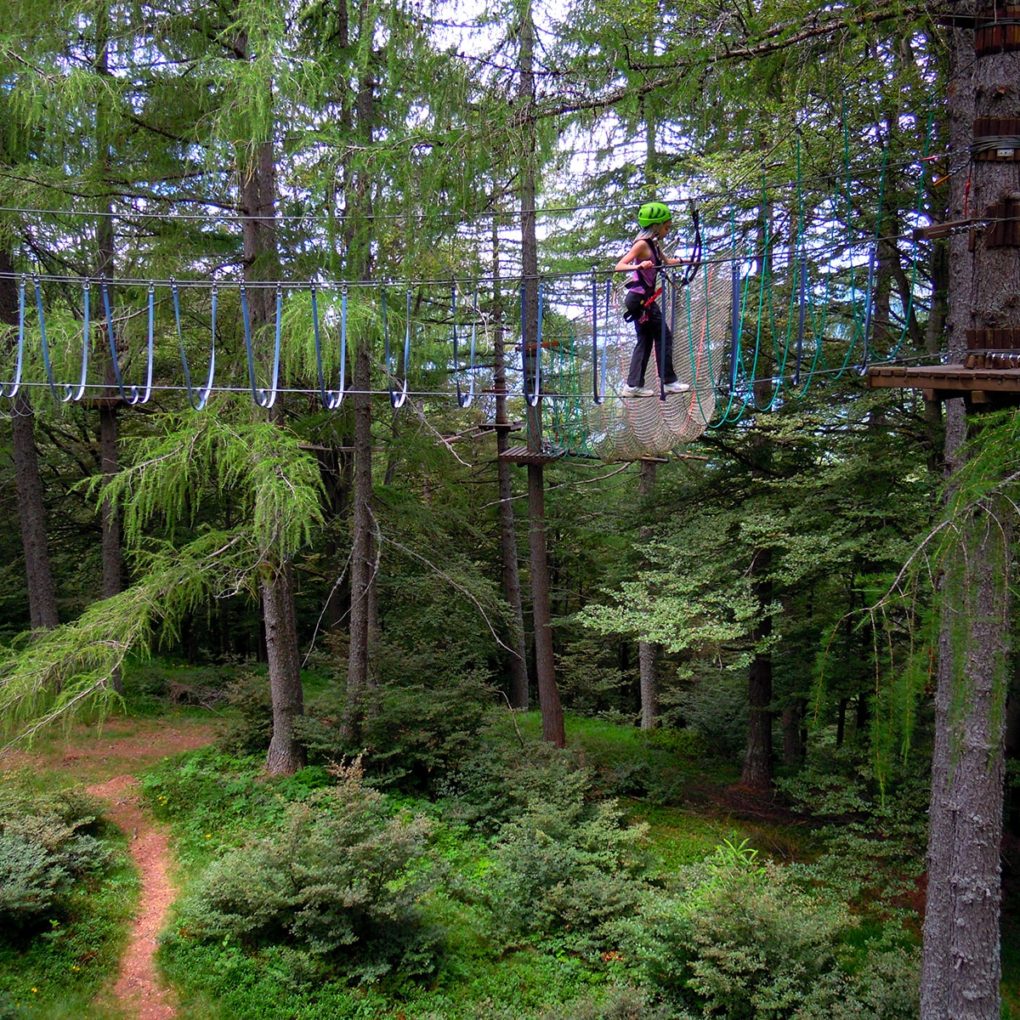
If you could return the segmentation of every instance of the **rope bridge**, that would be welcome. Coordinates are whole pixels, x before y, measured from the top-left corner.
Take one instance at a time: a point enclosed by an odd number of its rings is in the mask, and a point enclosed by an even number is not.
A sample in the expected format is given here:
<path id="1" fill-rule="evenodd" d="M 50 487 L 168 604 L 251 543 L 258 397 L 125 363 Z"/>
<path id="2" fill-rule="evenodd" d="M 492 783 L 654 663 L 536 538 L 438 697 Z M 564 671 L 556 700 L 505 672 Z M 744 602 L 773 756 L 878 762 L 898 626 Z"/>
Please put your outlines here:
<path id="1" fill-rule="evenodd" d="M 411 399 L 447 398 L 480 421 L 494 419 L 496 397 L 546 407 L 545 428 L 560 449 L 613 461 L 662 456 L 699 435 L 804 396 L 816 381 L 861 373 L 873 362 L 898 360 L 927 293 L 918 284 L 918 245 L 900 263 L 902 284 L 885 297 L 883 322 L 876 323 L 878 246 L 895 247 L 900 238 L 880 236 L 881 211 L 870 237 L 840 235 L 842 194 L 810 224 L 802 199 L 791 213 L 786 237 L 777 236 L 763 191 L 760 221 L 742 240 L 734 216 L 705 242 L 708 254 L 686 280 L 664 271 L 660 305 L 674 335 L 674 368 L 691 389 L 682 395 L 661 393 L 656 358 L 650 360 L 648 377 L 661 399 L 619 397 L 635 337 L 622 316 L 621 277 L 595 268 L 540 277 L 537 323 L 526 323 L 522 279 L 355 284 L 326 281 L 95 280 L 74 276 L 0 274 L 17 292 L 17 318 L 0 350 L 0 396 L 10 399 L 31 388 L 48 389 L 56 403 L 117 401 L 132 407 L 148 404 L 157 393 L 183 395 L 195 411 L 207 410 L 214 394 L 246 394 L 260 408 L 271 408 L 283 395 L 302 394 L 334 413 L 354 391 L 348 383 L 348 363 L 357 344 L 382 342 L 371 392 L 386 396 L 395 410 Z M 496 394 L 497 345 L 505 341 L 504 388 Z M 922 185 L 918 183 L 916 220 L 921 215 Z M 523 337 L 538 337 L 528 352 Z M 519 286 L 521 301 L 506 291 Z"/>

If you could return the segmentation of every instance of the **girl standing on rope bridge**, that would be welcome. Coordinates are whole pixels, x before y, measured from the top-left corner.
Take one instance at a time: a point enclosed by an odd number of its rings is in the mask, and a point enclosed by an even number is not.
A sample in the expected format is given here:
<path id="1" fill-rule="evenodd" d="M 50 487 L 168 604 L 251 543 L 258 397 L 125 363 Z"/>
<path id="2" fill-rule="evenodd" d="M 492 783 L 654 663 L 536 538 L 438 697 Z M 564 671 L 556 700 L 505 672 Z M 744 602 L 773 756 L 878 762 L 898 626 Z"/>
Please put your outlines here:
<path id="1" fill-rule="evenodd" d="M 630 249 L 616 265 L 615 272 L 629 272 L 633 275 L 626 283 L 625 320 L 634 322 L 637 340 L 631 360 L 626 384 L 619 391 L 622 397 L 655 396 L 655 391 L 644 386 L 645 372 L 653 348 L 659 361 L 659 343 L 664 338 L 664 365 L 659 365 L 664 392 L 668 394 L 686 392 L 690 386 L 677 380 L 672 358 L 673 337 L 669 327 L 663 325 L 662 313 L 656 300 L 661 289 L 656 289 L 656 279 L 659 268 L 683 264 L 681 259 L 662 256 L 658 245 L 672 226 L 670 209 L 662 202 L 654 201 L 641 206 L 638 213 L 638 222 L 641 229 Z"/>

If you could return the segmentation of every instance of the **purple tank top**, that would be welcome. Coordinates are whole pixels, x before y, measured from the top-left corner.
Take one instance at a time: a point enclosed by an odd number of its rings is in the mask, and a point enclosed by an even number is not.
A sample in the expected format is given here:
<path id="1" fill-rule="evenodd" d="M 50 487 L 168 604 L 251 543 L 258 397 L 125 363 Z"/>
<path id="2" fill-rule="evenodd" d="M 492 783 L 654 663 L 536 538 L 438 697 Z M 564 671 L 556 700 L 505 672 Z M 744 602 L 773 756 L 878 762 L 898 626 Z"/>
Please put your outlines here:
<path id="1" fill-rule="evenodd" d="M 649 238 L 643 238 L 651 249 L 655 267 L 649 269 L 635 270 L 630 276 L 626 284 L 626 290 L 650 295 L 654 292 L 657 270 L 662 261 L 659 251 L 654 241 Z"/>

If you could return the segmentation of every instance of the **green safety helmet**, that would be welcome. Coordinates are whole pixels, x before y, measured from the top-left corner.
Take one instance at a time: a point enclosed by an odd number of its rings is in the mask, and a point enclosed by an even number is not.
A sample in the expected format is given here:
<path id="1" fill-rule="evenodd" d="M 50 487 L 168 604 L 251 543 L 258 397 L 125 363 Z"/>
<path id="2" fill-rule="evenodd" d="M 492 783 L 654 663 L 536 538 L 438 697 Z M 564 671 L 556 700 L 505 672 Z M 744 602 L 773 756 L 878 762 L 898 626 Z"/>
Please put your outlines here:
<path id="1" fill-rule="evenodd" d="M 670 210 L 664 203 L 657 201 L 652 201 L 641 206 L 638 212 L 638 222 L 642 229 L 670 222 L 672 218 Z"/>

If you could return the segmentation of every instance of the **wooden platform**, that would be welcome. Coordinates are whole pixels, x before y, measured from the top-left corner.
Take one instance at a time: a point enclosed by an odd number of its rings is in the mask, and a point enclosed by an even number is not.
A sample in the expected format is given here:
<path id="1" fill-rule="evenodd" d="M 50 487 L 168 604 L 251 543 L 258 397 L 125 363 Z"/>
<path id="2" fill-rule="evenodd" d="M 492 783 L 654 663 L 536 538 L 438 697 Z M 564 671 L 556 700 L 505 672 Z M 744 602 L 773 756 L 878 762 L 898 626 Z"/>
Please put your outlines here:
<path id="1" fill-rule="evenodd" d="M 525 465 L 540 465 L 552 462 L 565 456 L 566 450 L 546 447 L 539 451 L 531 451 L 524 445 L 510 447 L 500 455 L 500 459 L 513 463 Z"/>
<path id="2" fill-rule="evenodd" d="M 962 398 L 973 404 L 1002 406 L 1020 403 L 1020 368 L 1002 368 L 996 367 L 970 368 L 965 363 L 933 366 L 898 366 L 880 365 L 869 368 L 867 375 L 868 385 L 873 388 L 907 388 L 924 390 L 926 398 L 940 400 Z M 1013 352 L 1003 352 L 1003 363 L 1011 364 Z M 987 352 L 982 364 L 988 364 L 987 356 L 994 352 Z M 968 356 L 968 363 L 974 364 L 976 360 Z"/>

